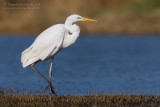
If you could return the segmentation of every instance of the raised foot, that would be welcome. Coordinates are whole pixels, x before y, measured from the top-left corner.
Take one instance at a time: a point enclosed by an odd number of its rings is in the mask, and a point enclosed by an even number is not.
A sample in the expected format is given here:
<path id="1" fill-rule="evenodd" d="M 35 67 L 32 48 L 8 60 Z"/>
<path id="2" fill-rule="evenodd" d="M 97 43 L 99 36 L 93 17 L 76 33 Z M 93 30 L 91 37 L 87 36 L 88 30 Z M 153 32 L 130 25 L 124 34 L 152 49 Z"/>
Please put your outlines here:
<path id="1" fill-rule="evenodd" d="M 44 89 L 47 90 L 50 86 L 50 91 L 53 95 L 57 96 L 55 92 L 54 88 L 51 82 L 48 82 L 48 86 Z"/>

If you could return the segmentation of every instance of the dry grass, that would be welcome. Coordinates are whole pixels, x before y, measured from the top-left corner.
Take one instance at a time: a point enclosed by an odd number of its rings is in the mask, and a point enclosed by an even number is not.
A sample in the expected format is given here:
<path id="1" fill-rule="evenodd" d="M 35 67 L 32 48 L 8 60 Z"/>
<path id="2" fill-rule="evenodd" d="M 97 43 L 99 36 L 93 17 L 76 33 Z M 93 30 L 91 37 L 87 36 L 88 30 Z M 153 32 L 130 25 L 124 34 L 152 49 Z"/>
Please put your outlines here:
<path id="1" fill-rule="evenodd" d="M 58 107 L 93 107 L 109 106 L 113 107 L 126 106 L 126 107 L 131 106 L 139 106 L 143 107 L 160 106 L 160 96 L 154 96 L 136 95 L 125 94 L 115 95 L 100 94 L 90 95 L 86 95 L 82 96 L 78 95 L 69 95 L 51 96 L 46 95 L 43 93 L 39 94 L 41 95 L 29 94 L 25 93 L 25 94 L 10 94 L 3 90 L 3 92 L 1 89 L 0 98 L 0 105 L 3 107 L 11 107 L 11 106 L 15 107 L 20 106 L 20 107 L 25 106 L 31 106 L 29 107 L 36 106 L 41 107 L 45 106 L 53 107 L 51 106 Z"/>

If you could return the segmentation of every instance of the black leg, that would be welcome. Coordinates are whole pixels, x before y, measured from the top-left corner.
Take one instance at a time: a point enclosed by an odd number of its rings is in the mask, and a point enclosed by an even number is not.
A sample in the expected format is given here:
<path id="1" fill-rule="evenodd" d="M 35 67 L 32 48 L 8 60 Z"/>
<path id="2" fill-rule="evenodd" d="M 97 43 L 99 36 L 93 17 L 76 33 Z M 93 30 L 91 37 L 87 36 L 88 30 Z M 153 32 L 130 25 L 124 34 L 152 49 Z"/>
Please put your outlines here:
<path id="1" fill-rule="evenodd" d="M 54 88 L 50 80 L 49 82 L 38 70 L 34 67 L 34 62 L 31 66 L 31 68 L 35 71 L 44 79 L 48 82 L 48 85 L 46 89 L 48 89 L 49 86 L 50 88 L 51 93 L 52 91 L 52 94 L 56 95 L 56 94 L 54 90 Z"/>
<path id="2" fill-rule="evenodd" d="M 53 63 L 53 59 L 52 57 L 51 62 L 49 72 L 49 80 L 51 84 L 52 71 L 51 73 Z M 53 88 L 50 84 L 50 93 L 51 95 L 51 91 L 53 90 Z"/>
<path id="3" fill-rule="evenodd" d="M 56 96 L 54 89 L 54 86 L 53 88 L 51 81 L 52 74 L 51 70 L 52 70 L 53 61 L 54 57 L 52 57 L 50 66 L 49 73 L 49 81 L 50 83 L 48 87 L 50 87 L 50 95 L 52 91 L 53 94 L 53 91 Z"/>

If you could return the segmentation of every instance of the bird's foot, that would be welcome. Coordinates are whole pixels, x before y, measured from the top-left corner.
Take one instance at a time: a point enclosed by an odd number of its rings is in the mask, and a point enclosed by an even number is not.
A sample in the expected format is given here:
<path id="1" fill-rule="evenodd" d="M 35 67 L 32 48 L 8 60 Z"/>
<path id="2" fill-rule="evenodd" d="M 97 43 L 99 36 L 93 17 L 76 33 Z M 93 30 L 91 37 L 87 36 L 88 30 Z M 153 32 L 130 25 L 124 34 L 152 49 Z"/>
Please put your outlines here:
<path id="1" fill-rule="evenodd" d="M 50 89 L 50 91 L 53 95 L 57 96 L 55 92 L 54 88 L 51 82 L 48 82 L 48 86 L 44 89 L 47 90 L 49 87 Z"/>

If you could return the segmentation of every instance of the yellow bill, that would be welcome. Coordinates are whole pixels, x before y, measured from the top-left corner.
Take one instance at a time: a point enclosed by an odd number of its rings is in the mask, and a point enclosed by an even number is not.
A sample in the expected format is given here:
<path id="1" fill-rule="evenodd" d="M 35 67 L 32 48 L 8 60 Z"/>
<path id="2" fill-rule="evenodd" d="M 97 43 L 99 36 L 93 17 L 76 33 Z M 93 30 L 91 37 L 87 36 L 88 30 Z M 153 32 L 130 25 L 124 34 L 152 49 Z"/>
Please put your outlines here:
<path id="1" fill-rule="evenodd" d="M 94 22 L 99 22 L 97 20 L 85 18 L 82 18 L 82 20 Z"/>

